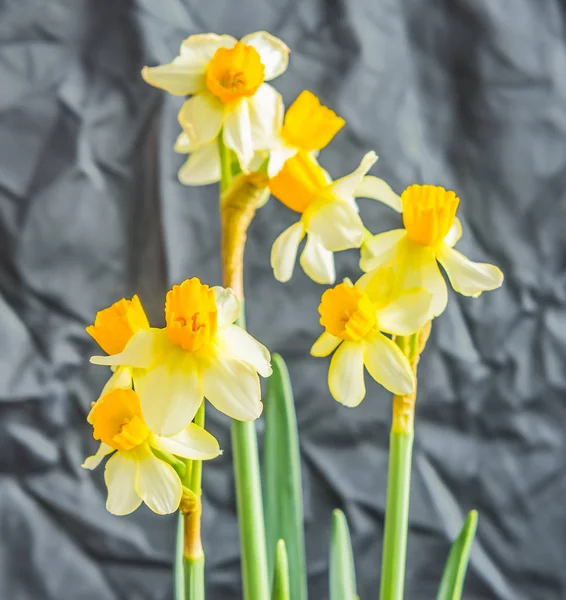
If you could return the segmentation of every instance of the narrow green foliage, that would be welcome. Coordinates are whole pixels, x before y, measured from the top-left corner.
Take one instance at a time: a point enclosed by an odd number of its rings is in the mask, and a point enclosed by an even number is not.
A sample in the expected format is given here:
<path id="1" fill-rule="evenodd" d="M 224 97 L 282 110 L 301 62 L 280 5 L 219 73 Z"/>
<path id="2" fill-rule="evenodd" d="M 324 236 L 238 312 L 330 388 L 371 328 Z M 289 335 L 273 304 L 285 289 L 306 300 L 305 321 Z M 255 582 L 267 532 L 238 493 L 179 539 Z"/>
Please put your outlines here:
<path id="1" fill-rule="evenodd" d="M 174 600 L 185 600 L 184 554 L 184 529 L 183 516 L 181 512 L 178 512 L 177 517 L 177 524 L 176 541 L 174 563 Z"/>
<path id="2" fill-rule="evenodd" d="M 276 551 L 273 583 L 272 600 L 291 600 L 289 580 L 289 566 L 285 543 L 283 539 L 280 539 L 277 543 Z"/>
<path id="3" fill-rule="evenodd" d="M 186 593 L 185 600 L 204 600 L 205 596 L 204 570 L 205 557 L 203 553 L 199 558 L 192 558 L 184 557 L 184 563 L 185 577 Z"/>
<path id="4" fill-rule="evenodd" d="M 473 510 L 468 514 L 461 531 L 458 537 L 453 544 L 446 563 L 438 595 L 436 600 L 460 600 L 472 545 L 477 527 L 478 517 L 477 511 Z"/>
<path id="5" fill-rule="evenodd" d="M 349 530 L 346 518 L 343 512 L 337 509 L 333 511 L 330 554 L 329 580 L 330 588 L 330 600 L 358 600 L 356 589 L 356 581 L 353 554 Z"/>
<path id="6" fill-rule="evenodd" d="M 289 581 L 292 600 L 307 600 L 307 579 L 303 521 L 303 508 L 300 455 L 298 434 L 294 402 L 289 376 L 284 360 L 276 353 L 272 358 L 273 373 L 268 381 L 268 388 L 265 400 L 265 428 L 263 466 L 264 498 L 266 525 L 266 538 L 270 578 L 272 573 L 276 546 L 279 540 L 284 540 L 289 558 Z"/>

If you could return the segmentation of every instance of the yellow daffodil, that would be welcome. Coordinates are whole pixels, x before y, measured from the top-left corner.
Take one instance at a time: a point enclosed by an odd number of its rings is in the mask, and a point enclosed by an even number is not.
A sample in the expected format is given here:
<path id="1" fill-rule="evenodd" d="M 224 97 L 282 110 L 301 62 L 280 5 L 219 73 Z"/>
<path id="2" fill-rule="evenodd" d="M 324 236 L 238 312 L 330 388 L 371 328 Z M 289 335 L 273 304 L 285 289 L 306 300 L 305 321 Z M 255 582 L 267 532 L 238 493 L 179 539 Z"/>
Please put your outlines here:
<path id="1" fill-rule="evenodd" d="M 115 515 L 126 515 L 137 509 L 143 501 L 150 509 L 159 514 L 169 514 L 178 509 L 182 494 L 182 484 L 179 476 L 170 464 L 158 458 L 152 450 L 174 454 L 179 457 L 200 460 L 212 459 L 221 454 L 217 440 L 209 433 L 192 422 L 174 436 L 162 437 L 151 432 L 144 419 L 139 398 L 133 389 L 115 389 L 101 398 L 91 412 L 90 421 L 93 427 L 93 437 L 101 442 L 96 454 L 87 458 L 82 467 L 94 470 L 107 455 L 114 453 L 105 466 L 105 481 L 108 489 L 107 510 Z"/>
<path id="2" fill-rule="evenodd" d="M 376 235 L 366 240 L 362 249 L 360 265 L 363 271 L 370 271 L 385 265 L 395 265 L 398 272 L 399 285 L 401 289 L 417 286 L 425 288 L 434 295 L 431 316 L 436 316 L 443 312 L 447 303 L 447 286 L 438 266 L 439 261 L 446 272 L 454 290 L 466 296 L 478 297 L 483 291 L 496 289 L 502 285 L 503 275 L 499 268 L 491 264 L 474 263 L 453 248 L 462 235 L 461 223 L 456 216 L 459 200 L 453 191 L 447 191 L 442 187 L 427 185 L 411 185 L 401 195 L 404 228 Z"/>
<path id="3" fill-rule="evenodd" d="M 347 406 L 356 406 L 365 398 L 364 366 L 375 380 L 395 394 L 408 394 L 414 390 L 415 379 L 407 358 L 395 343 L 381 332 L 399 335 L 409 335 L 421 329 L 428 319 L 432 295 L 421 288 L 412 288 L 397 294 L 394 269 L 384 268 L 377 273 L 363 276 L 354 286 L 348 279 L 323 293 L 319 307 L 320 323 L 326 329 L 311 348 L 311 355 L 323 358 L 336 350 L 331 361 L 328 376 L 329 389 L 334 399 Z"/>
<path id="4" fill-rule="evenodd" d="M 317 97 L 309 91 L 305 89 L 287 110 L 284 120 L 280 125 L 273 141 L 270 145 L 270 150 L 268 166 L 268 177 L 273 177 L 279 173 L 286 161 L 297 154 L 301 150 L 307 152 L 315 152 L 324 148 L 344 125 L 345 121 L 328 108 L 322 105 Z"/>
<path id="5" fill-rule="evenodd" d="M 192 420 L 205 396 L 218 410 L 237 420 L 252 420 L 258 418 L 262 411 L 260 388 L 258 373 L 265 377 L 271 375 L 270 355 L 268 350 L 245 331 L 234 323 L 240 312 L 239 302 L 232 290 L 219 287 L 210 288 L 194 278 L 173 287 L 167 294 L 165 309 L 166 327 L 162 329 L 151 328 L 139 331 L 129 341 L 121 353 L 106 357 L 92 357 L 91 362 L 102 365 L 120 365 L 132 368 L 134 386 L 140 397 L 145 421 L 153 432 L 160 435 L 174 435 Z"/>
<path id="6" fill-rule="evenodd" d="M 300 242 L 307 235 L 305 248 L 300 257 L 300 264 L 307 275 L 317 283 L 326 284 L 335 282 L 335 269 L 333 252 L 360 247 L 364 239 L 364 226 L 359 216 L 355 197 L 360 196 L 378 200 L 400 211 L 400 199 L 383 180 L 365 175 L 378 158 L 374 152 L 367 152 L 356 171 L 333 182 L 311 154 L 301 151 L 287 161 L 277 176 L 271 179 L 269 185 L 271 193 L 287 207 L 299 213 L 301 217 L 299 221 L 287 229 L 276 239 L 271 252 L 271 263 L 276 279 L 283 282 L 288 281 L 292 275 Z"/>
<path id="7" fill-rule="evenodd" d="M 141 74 L 149 84 L 179 96 L 192 95 L 185 103 L 179 115 L 184 132 L 177 146 L 188 144 L 192 163 L 185 166 L 185 174 L 188 178 L 192 168 L 205 167 L 216 150 L 211 143 L 221 134 L 225 145 L 236 152 L 243 169 L 247 168 L 254 155 L 254 148 L 265 147 L 265 140 L 272 138 L 278 115 L 283 109 L 280 95 L 268 83 L 287 69 L 289 48 L 281 41 L 263 30 L 247 35 L 239 41 L 228 35 L 204 34 L 191 36 L 182 42 L 180 53 L 171 63 L 151 68 L 145 67 Z"/>

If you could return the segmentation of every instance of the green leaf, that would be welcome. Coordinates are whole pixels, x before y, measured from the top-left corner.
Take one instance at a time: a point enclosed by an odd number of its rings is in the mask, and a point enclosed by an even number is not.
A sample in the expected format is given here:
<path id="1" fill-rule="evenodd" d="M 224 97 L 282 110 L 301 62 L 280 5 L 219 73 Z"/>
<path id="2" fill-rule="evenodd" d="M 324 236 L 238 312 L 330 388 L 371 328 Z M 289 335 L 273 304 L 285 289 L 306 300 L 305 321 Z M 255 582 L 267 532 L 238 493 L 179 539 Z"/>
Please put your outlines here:
<path id="1" fill-rule="evenodd" d="M 467 568 L 472 545 L 477 527 L 478 517 L 477 511 L 473 510 L 468 514 L 461 531 L 458 537 L 453 544 L 446 563 L 439 591 L 437 596 L 437 600 L 460 600 Z"/>
<path id="2" fill-rule="evenodd" d="M 350 535 L 346 517 L 342 511 L 337 509 L 333 511 L 330 554 L 330 567 L 329 571 L 330 587 L 330 600 L 358 600 L 356 589 L 356 581 L 353 554 Z"/>
<path id="3" fill-rule="evenodd" d="M 285 543 L 283 539 L 280 539 L 277 544 L 276 551 L 274 574 L 273 585 L 272 600 L 290 600 L 289 577 L 289 569 L 288 560 Z"/>
<path id="4" fill-rule="evenodd" d="M 272 358 L 273 373 L 268 381 L 268 388 L 265 400 L 265 428 L 263 466 L 264 497 L 267 549 L 269 564 L 269 573 L 273 574 L 273 565 L 277 542 L 284 539 L 288 555 L 289 569 L 290 597 L 294 600 L 307 600 L 307 580 L 304 539 L 302 489 L 300 456 L 297 425 L 293 396 L 287 368 L 281 356 L 275 354 Z"/>
<path id="5" fill-rule="evenodd" d="M 174 562 L 174 596 L 175 600 L 185 600 L 185 589 L 184 566 L 184 527 L 183 516 L 180 511 L 177 516 L 178 520 L 177 526 L 176 543 Z"/>

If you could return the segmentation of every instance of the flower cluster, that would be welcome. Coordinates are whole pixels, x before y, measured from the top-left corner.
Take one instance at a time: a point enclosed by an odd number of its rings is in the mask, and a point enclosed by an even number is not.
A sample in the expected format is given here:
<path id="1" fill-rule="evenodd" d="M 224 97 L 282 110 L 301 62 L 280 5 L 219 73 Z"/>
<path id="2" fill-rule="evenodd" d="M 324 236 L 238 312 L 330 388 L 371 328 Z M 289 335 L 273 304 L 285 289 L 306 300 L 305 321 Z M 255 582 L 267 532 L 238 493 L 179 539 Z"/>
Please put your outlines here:
<path id="1" fill-rule="evenodd" d="M 210 288 L 194 278 L 173 287 L 167 294 L 165 305 L 165 328 L 151 328 L 139 298 L 123 299 L 97 314 L 94 324 L 86 329 L 107 355 L 91 357 L 91 362 L 112 367 L 114 371 L 88 416 L 94 438 L 100 441 L 99 450 L 82 465 L 92 470 L 106 456 L 115 452 L 106 465 L 105 478 L 108 489 L 108 510 L 115 514 L 128 514 L 144 502 L 154 511 L 161 514 L 173 512 L 179 507 L 182 493 L 181 479 L 167 459 L 168 454 L 185 459 L 201 460 L 212 459 L 220 454 L 218 443 L 212 435 L 192 422 L 205 397 L 219 410 L 237 420 L 254 420 L 262 413 L 259 374 L 265 377 L 271 373 L 270 355 L 266 348 L 234 323 L 240 312 L 239 302 L 231 290 L 218 287 Z"/>

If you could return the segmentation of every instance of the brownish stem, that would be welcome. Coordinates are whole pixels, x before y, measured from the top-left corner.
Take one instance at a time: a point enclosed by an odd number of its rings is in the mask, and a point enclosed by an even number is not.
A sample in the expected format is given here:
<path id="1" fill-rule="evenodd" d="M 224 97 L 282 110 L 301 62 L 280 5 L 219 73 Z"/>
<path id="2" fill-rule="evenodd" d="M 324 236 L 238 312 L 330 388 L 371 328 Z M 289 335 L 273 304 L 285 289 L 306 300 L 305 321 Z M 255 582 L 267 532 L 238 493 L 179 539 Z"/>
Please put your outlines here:
<path id="1" fill-rule="evenodd" d="M 201 539 L 201 523 L 202 505 L 200 497 L 186 489 L 181 502 L 180 509 L 183 515 L 184 527 L 184 554 L 185 558 L 196 559 L 203 555 L 203 551 Z"/>

